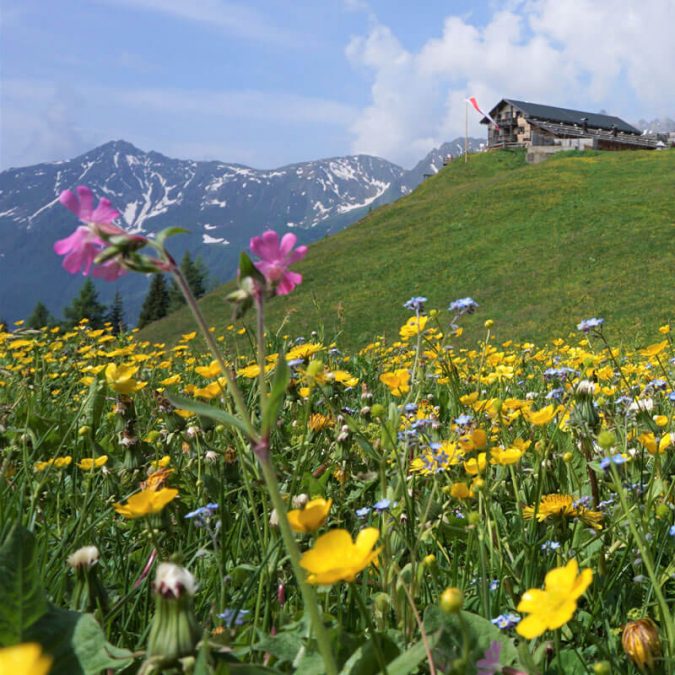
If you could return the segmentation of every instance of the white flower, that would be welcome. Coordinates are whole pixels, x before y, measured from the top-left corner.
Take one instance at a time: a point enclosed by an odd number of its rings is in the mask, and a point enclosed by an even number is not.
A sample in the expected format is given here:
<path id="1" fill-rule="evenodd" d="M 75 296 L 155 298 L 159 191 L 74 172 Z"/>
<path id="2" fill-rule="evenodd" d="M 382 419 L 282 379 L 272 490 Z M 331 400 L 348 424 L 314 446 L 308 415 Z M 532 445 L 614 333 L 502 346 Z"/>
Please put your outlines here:
<path id="1" fill-rule="evenodd" d="M 303 493 L 293 497 L 292 502 L 293 509 L 302 509 L 308 503 L 309 499 L 308 494 Z"/>
<path id="2" fill-rule="evenodd" d="M 654 403 L 652 398 L 644 398 L 633 402 L 629 407 L 629 411 L 634 412 L 642 411 L 649 412 L 653 410 Z"/>

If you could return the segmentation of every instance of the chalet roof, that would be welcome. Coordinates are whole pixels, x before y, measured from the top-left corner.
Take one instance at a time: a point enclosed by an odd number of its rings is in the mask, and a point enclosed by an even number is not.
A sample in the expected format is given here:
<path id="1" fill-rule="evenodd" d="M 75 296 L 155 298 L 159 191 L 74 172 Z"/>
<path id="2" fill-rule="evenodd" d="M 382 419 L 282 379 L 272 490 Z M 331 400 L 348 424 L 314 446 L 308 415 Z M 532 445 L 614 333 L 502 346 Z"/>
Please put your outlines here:
<path id="1" fill-rule="evenodd" d="M 586 118 L 587 126 L 591 128 L 604 129 L 611 129 L 615 126 L 618 131 L 631 134 L 640 134 L 640 131 L 620 118 L 615 116 L 574 110 L 510 99 L 502 99 L 489 113 L 494 116 L 500 107 L 505 103 L 512 105 L 531 119 L 569 124 L 575 124 L 581 126 Z M 482 119 L 481 123 L 488 123 L 487 117 Z"/>

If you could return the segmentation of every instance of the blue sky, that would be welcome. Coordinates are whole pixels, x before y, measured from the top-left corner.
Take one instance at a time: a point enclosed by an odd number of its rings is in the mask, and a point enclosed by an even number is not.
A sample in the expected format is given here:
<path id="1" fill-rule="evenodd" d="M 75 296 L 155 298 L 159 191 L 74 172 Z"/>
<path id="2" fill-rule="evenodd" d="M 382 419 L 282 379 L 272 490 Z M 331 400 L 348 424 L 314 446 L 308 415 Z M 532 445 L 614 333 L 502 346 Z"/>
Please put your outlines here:
<path id="1" fill-rule="evenodd" d="M 155 150 L 174 157 L 231 161 L 265 169 L 307 159 L 362 152 L 379 155 L 409 168 L 433 147 L 464 133 L 464 97 L 474 94 L 485 109 L 504 96 L 595 111 L 602 109 L 631 121 L 675 115 L 675 43 L 671 35 L 675 14 L 674 0 L 424 0 L 131 0 L 0 0 L 1 68 L 0 169 L 72 157 L 109 140 L 123 138 L 146 150 Z M 471 116 L 470 134 L 484 136 L 476 115 Z"/>

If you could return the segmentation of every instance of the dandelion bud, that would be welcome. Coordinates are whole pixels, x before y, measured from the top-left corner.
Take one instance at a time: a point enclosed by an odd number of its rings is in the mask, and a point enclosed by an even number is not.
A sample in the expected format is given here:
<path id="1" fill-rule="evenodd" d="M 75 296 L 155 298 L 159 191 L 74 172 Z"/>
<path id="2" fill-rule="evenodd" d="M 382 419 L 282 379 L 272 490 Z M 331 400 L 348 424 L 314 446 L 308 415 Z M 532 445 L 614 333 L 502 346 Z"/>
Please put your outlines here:
<path id="1" fill-rule="evenodd" d="M 464 597 L 461 589 L 454 587 L 448 587 L 443 592 L 440 599 L 440 606 L 443 612 L 450 614 L 453 613 L 457 613 L 462 609 Z"/>
<path id="2" fill-rule="evenodd" d="M 79 549 L 68 557 L 68 564 L 74 571 L 76 578 L 70 605 L 73 610 L 83 612 L 94 612 L 97 608 L 107 611 L 107 595 L 105 589 L 98 578 L 97 565 L 99 558 L 99 552 L 96 546 L 86 546 Z"/>
<path id="3" fill-rule="evenodd" d="M 611 668 L 610 664 L 606 661 L 602 661 L 600 662 L 596 662 L 592 667 L 593 673 L 596 675 L 611 675 Z"/>
<path id="4" fill-rule="evenodd" d="M 494 321 L 490 319 L 489 319 L 484 322 L 484 327 L 487 329 L 489 329 L 494 325 Z"/>
<path id="5" fill-rule="evenodd" d="M 650 618 L 646 617 L 635 621 L 629 621 L 624 628 L 621 640 L 623 649 L 625 653 L 641 671 L 653 671 L 655 666 L 655 660 L 659 658 L 661 653 L 661 645 L 657 626 Z"/>
<path id="6" fill-rule="evenodd" d="M 573 453 L 569 451 L 566 451 L 562 456 L 563 462 L 567 463 L 571 462 L 574 457 Z"/>
<path id="7" fill-rule="evenodd" d="M 184 568 L 172 563 L 161 563 L 158 568 L 154 585 L 156 597 L 156 611 L 151 625 L 147 648 L 148 657 L 163 663 L 169 663 L 193 653 L 201 632 L 193 611 L 192 598 L 196 588 L 194 577 Z"/>

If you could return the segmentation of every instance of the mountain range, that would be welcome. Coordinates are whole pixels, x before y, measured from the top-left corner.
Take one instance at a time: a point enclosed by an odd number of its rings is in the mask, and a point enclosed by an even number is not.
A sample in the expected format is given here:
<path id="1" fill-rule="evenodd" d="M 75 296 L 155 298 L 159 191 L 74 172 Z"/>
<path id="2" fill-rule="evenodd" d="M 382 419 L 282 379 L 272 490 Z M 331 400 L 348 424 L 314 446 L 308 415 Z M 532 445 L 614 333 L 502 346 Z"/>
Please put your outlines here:
<path id="1" fill-rule="evenodd" d="M 214 284 L 234 276 L 240 250 L 247 247 L 250 238 L 268 228 L 296 232 L 300 241 L 307 243 L 337 231 L 360 219 L 372 208 L 394 201 L 415 189 L 427 176 L 437 173 L 449 156 L 458 157 L 463 151 L 463 139 L 457 139 L 435 149 L 408 171 L 386 160 L 368 155 L 346 156 L 294 164 L 271 170 L 259 170 L 238 164 L 173 159 L 156 152 L 146 152 L 125 141 L 111 141 L 73 159 L 7 170 L 0 173 L 0 318 L 10 322 L 27 316 L 39 300 L 57 317 L 78 292 L 84 279 L 66 273 L 52 248 L 54 241 L 70 234 L 77 223 L 72 215 L 57 202 L 60 192 L 85 183 L 97 197 L 107 197 L 122 214 L 120 221 L 129 231 L 151 235 L 168 226 L 184 226 L 190 233 L 172 239 L 170 249 L 177 259 L 186 251 L 201 257 Z M 123 293 L 128 321 L 134 323 L 149 283 L 142 275 L 127 275 L 114 284 L 96 281 L 100 299 L 109 303 L 116 289 Z M 469 151 L 479 150 L 482 141 L 470 138 Z"/>

